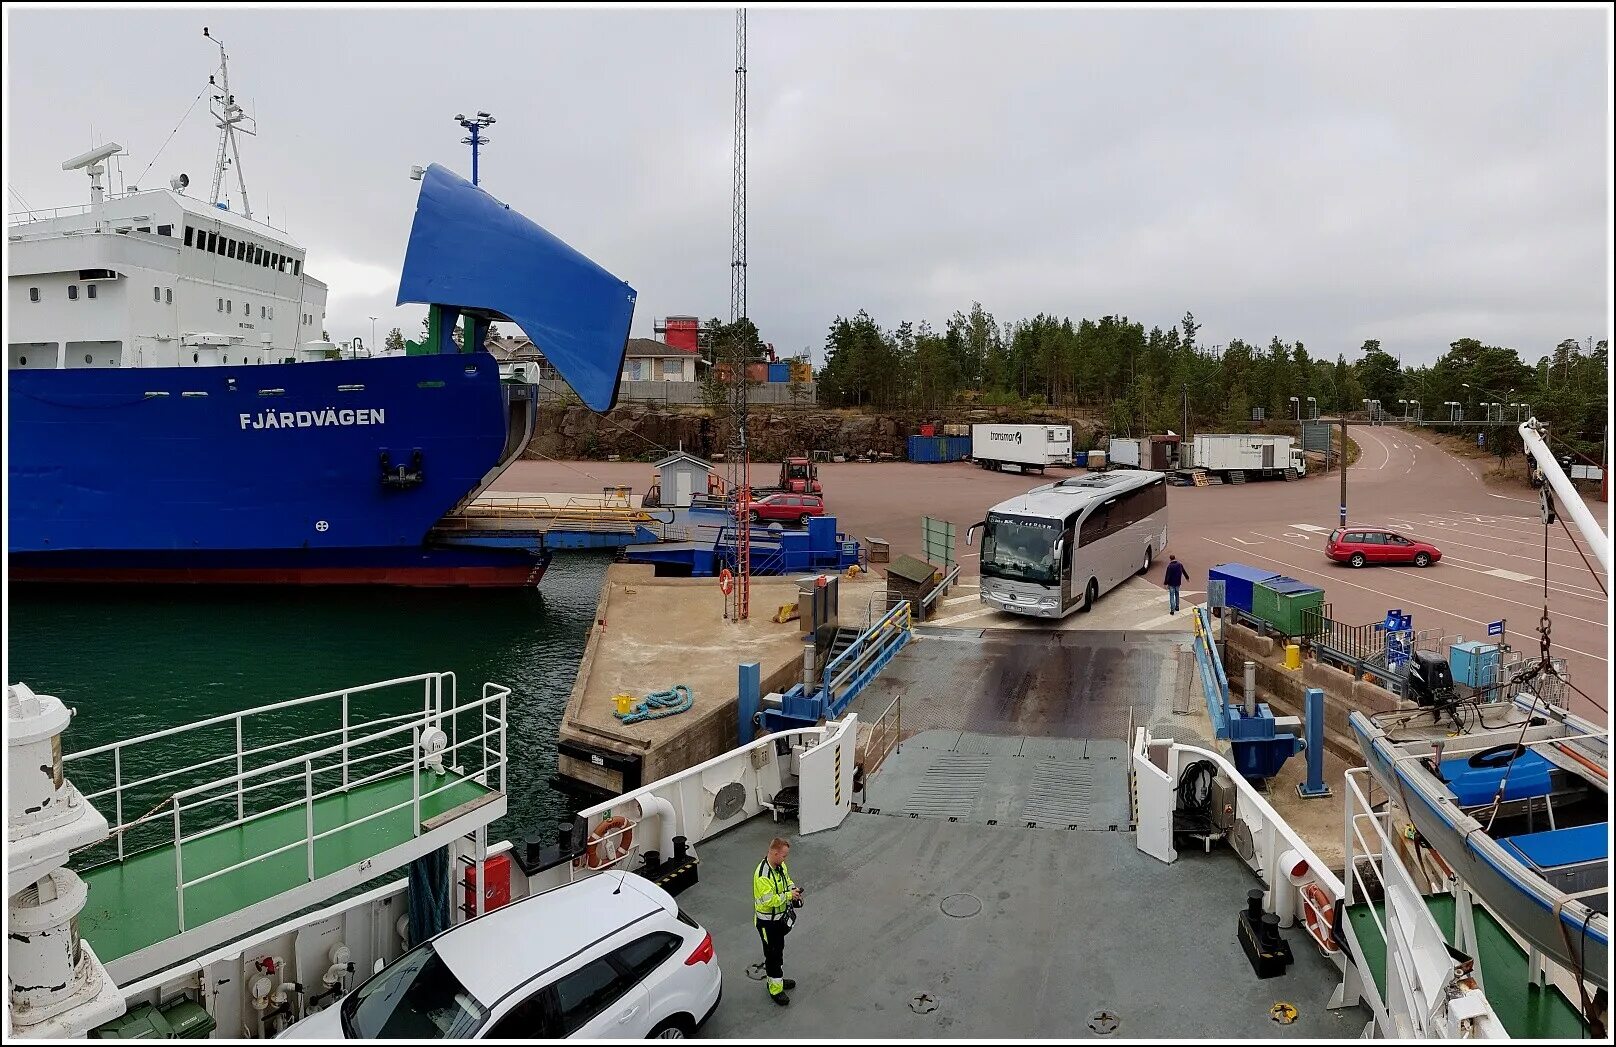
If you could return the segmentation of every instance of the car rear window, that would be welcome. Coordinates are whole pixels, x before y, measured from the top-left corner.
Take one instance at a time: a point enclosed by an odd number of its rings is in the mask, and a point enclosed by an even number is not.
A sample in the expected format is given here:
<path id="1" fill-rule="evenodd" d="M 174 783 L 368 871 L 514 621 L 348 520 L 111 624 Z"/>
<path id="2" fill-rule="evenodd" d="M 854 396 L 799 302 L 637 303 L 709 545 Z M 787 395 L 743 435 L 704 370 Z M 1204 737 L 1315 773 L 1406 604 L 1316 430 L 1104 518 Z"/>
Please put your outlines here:
<path id="1" fill-rule="evenodd" d="M 1338 529 L 1331 531 L 1328 539 L 1331 543 L 1335 543 L 1341 541 L 1342 531 Z"/>

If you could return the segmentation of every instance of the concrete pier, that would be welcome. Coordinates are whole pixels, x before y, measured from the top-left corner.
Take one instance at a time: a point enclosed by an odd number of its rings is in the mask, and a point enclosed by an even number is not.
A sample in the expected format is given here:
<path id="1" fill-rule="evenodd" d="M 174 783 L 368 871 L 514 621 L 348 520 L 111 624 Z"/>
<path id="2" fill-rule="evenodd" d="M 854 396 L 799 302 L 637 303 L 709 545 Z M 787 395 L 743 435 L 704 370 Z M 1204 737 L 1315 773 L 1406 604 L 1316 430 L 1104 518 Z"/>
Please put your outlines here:
<path id="1" fill-rule="evenodd" d="M 740 663 L 758 662 L 763 692 L 780 691 L 801 680 L 804 638 L 799 622 L 776 623 L 772 619 L 780 606 L 797 603 L 798 577 L 753 577 L 750 620 L 739 624 L 724 619 L 724 599 L 715 578 L 656 578 L 650 565 L 613 564 L 608 570 L 574 686 L 558 734 L 558 772 L 569 783 L 617 795 L 724 753 L 738 744 L 737 683 Z M 694 708 L 674 716 L 624 726 L 614 715 L 616 694 L 625 693 L 639 697 L 677 685 L 686 685 L 693 691 Z M 841 579 L 841 623 L 863 629 L 870 601 L 884 591 L 882 579 L 864 575 Z"/>

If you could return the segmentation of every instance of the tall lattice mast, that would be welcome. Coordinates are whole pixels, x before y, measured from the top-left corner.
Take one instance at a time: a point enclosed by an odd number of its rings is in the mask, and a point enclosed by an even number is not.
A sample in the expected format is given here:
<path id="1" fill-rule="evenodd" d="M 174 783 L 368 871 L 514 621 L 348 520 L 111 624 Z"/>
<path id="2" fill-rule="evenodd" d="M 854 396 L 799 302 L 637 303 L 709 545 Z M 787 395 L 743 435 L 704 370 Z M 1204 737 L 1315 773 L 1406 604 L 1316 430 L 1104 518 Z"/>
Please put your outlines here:
<path id="1" fill-rule="evenodd" d="M 209 76 L 210 84 L 216 88 L 210 100 L 210 107 L 221 132 L 212 185 L 211 202 L 216 205 L 221 202 L 221 194 L 227 167 L 234 166 L 241 197 L 241 208 L 243 216 L 251 220 L 252 215 L 239 154 L 239 144 L 235 135 L 238 129 L 245 134 L 256 134 L 255 121 L 238 105 L 230 88 L 228 73 L 228 57 L 222 42 L 212 36 L 208 28 L 204 27 L 204 36 L 217 45 L 220 51 L 220 69 L 217 77 Z M 242 126 L 249 123 L 254 126 Z"/>
<path id="2" fill-rule="evenodd" d="M 736 502 L 737 533 L 735 583 L 726 600 L 726 616 L 737 622 L 749 618 L 750 562 L 750 495 L 748 438 L 748 390 L 747 369 L 752 353 L 751 338 L 741 336 L 741 322 L 747 318 L 746 143 L 746 71 L 747 11 L 743 8 L 736 11 L 736 56 L 734 110 L 734 153 L 732 199 L 732 247 L 730 313 L 732 337 L 726 351 L 730 388 L 731 442 L 726 454 L 727 479 Z"/>

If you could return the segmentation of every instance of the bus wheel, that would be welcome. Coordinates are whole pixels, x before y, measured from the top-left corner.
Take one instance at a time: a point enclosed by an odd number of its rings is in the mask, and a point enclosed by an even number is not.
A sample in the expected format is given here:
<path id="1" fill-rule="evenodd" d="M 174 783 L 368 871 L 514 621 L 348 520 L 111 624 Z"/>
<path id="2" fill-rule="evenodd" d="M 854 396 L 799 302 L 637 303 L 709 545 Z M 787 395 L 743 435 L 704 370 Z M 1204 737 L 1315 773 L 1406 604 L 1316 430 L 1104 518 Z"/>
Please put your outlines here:
<path id="1" fill-rule="evenodd" d="M 1148 545 L 1144 553 L 1143 562 L 1138 574 L 1144 575 L 1148 572 L 1151 566 L 1153 558 L 1153 551 Z"/>
<path id="2" fill-rule="evenodd" d="M 1098 596 L 1097 580 L 1091 578 L 1088 583 L 1085 592 L 1085 598 L 1082 611 L 1086 613 L 1092 610 Z"/>

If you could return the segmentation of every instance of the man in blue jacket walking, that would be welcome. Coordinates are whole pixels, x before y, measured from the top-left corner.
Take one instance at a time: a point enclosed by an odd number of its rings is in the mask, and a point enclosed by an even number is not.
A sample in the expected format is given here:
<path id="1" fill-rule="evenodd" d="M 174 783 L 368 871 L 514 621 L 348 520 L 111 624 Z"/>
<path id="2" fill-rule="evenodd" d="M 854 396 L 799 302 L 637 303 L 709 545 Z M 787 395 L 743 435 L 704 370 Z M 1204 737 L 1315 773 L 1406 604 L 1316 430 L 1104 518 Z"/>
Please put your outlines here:
<path id="1" fill-rule="evenodd" d="M 1180 588 L 1187 574 L 1183 564 L 1176 560 L 1176 555 L 1170 555 L 1168 563 L 1166 567 L 1164 580 L 1169 592 L 1170 614 L 1176 614 L 1179 608 Z"/>

